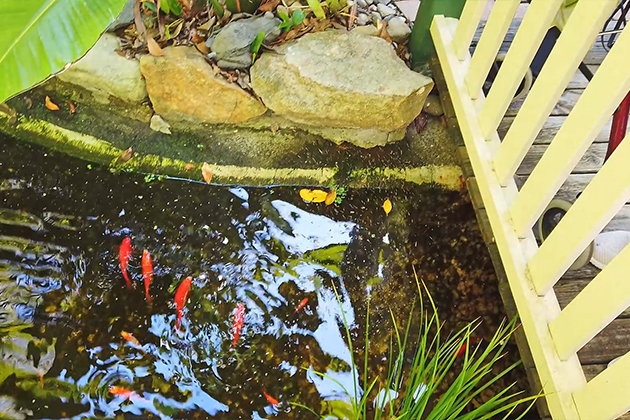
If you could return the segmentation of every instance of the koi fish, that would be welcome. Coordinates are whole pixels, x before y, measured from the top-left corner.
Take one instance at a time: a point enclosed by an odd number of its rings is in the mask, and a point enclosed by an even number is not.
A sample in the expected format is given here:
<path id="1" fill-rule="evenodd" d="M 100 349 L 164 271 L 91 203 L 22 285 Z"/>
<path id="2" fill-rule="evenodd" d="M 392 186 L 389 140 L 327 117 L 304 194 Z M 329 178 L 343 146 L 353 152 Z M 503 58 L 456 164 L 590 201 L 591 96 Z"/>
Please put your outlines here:
<path id="1" fill-rule="evenodd" d="M 234 317 L 233 330 L 233 347 L 235 348 L 236 344 L 241 333 L 244 322 L 245 309 L 245 305 L 242 303 L 238 303 L 237 310 Z"/>
<path id="2" fill-rule="evenodd" d="M 182 282 L 178 288 L 175 295 L 175 301 L 177 309 L 177 320 L 176 327 L 178 331 L 181 324 L 181 319 L 183 314 L 183 310 L 188 294 L 192 281 L 192 277 L 186 277 Z"/>
<path id="3" fill-rule="evenodd" d="M 150 284 L 152 280 L 153 272 L 152 261 L 150 253 L 145 249 L 143 253 L 141 265 L 142 265 L 142 273 L 144 278 L 146 298 L 149 303 L 151 299 L 149 294 L 149 290 Z"/>
<path id="4" fill-rule="evenodd" d="M 139 347 L 141 347 L 141 345 L 140 343 L 132 334 L 125 331 L 122 331 L 121 334 L 122 338 L 131 343 Z"/>
<path id="5" fill-rule="evenodd" d="M 309 299 L 308 298 L 304 298 L 297 307 L 294 312 L 295 313 L 296 313 L 302 309 L 307 303 Z"/>
<path id="6" fill-rule="evenodd" d="M 264 389 L 263 388 L 263 393 L 265 397 L 270 404 L 274 405 L 274 406 L 279 404 L 278 400 L 277 400 L 271 396 L 266 393 Z"/>
<path id="7" fill-rule="evenodd" d="M 129 259 L 132 252 L 131 239 L 127 236 L 123 241 L 119 249 L 119 257 L 120 267 L 127 284 L 127 288 L 132 289 L 132 284 L 128 276 L 127 269 Z"/>
<path id="8" fill-rule="evenodd" d="M 133 397 L 137 397 L 138 396 L 135 392 L 123 387 L 115 386 L 110 386 L 109 389 L 109 393 L 113 395 L 120 396 L 126 399 L 129 399 Z"/>

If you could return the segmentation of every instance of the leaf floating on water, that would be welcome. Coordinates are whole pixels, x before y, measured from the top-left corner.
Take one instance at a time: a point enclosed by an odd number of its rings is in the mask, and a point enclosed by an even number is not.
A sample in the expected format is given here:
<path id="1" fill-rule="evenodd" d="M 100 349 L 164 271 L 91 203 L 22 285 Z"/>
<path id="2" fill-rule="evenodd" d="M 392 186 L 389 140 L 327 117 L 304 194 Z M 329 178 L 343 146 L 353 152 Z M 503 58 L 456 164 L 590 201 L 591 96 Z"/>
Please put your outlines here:
<path id="1" fill-rule="evenodd" d="M 212 167 L 208 163 L 204 162 L 201 169 L 202 175 L 203 178 L 206 183 L 210 184 L 212 180 L 213 173 L 212 172 Z"/>
<path id="2" fill-rule="evenodd" d="M 184 170 L 187 171 L 194 169 L 196 166 L 194 164 L 190 163 L 184 166 Z"/>
<path id="3" fill-rule="evenodd" d="M 162 49 L 155 40 L 151 37 L 147 36 L 147 46 L 150 54 L 154 56 L 163 56 L 164 54 L 163 50 Z"/>
<path id="4" fill-rule="evenodd" d="M 132 147 L 127 148 L 129 149 L 124 150 L 121 154 L 117 159 L 116 164 L 121 164 L 129 161 L 133 156 L 133 151 Z"/>
<path id="5" fill-rule="evenodd" d="M 392 204 L 390 200 L 388 199 L 386 199 L 382 206 L 384 211 L 388 216 L 392 209 Z"/>
<path id="6" fill-rule="evenodd" d="M 45 99 L 45 104 L 46 108 L 52 111 L 57 111 L 60 109 L 58 105 L 57 105 L 53 102 L 52 101 L 49 96 L 46 96 Z"/>
<path id="7" fill-rule="evenodd" d="M 325 203 L 328 207 L 329 206 L 335 202 L 337 195 L 337 190 L 335 189 L 327 193 L 327 195 L 325 199 Z"/>
<path id="8" fill-rule="evenodd" d="M 302 199 L 307 202 L 320 203 L 325 201 L 327 197 L 328 193 L 326 191 L 318 190 L 305 189 L 301 189 L 299 194 Z"/>
<path id="9" fill-rule="evenodd" d="M 76 108 L 74 104 L 70 101 L 68 100 L 64 101 L 66 102 L 69 108 L 71 114 L 74 114 L 76 112 Z"/>

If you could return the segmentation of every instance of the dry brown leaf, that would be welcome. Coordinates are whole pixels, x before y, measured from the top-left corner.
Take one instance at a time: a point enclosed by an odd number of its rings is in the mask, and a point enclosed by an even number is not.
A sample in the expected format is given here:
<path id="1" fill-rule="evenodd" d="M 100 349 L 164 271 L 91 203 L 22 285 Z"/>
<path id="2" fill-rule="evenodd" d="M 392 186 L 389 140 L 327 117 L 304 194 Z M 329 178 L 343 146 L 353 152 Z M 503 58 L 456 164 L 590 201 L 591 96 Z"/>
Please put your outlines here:
<path id="1" fill-rule="evenodd" d="M 334 203 L 337 195 L 337 191 L 336 189 L 329 191 L 325 199 L 325 204 L 328 206 Z"/>
<path id="2" fill-rule="evenodd" d="M 27 97 L 25 97 L 24 100 L 25 105 L 28 110 L 30 110 L 32 107 L 33 103 L 31 99 Z"/>
<path id="3" fill-rule="evenodd" d="M 121 164 L 129 161 L 133 156 L 133 151 L 132 147 L 129 147 L 129 148 L 123 151 L 116 161 L 116 164 Z"/>
<path id="4" fill-rule="evenodd" d="M 272 123 L 270 127 L 270 129 L 274 135 L 279 129 L 279 125 L 276 123 Z"/>
<path id="5" fill-rule="evenodd" d="M 156 4 L 157 11 L 158 17 L 157 15 L 159 33 L 162 40 L 165 36 L 165 17 L 161 12 L 161 0 L 157 0 L 157 6 Z"/>
<path id="6" fill-rule="evenodd" d="M 200 30 L 208 32 L 213 27 L 216 22 L 216 16 L 212 16 L 207 22 L 199 26 L 197 29 Z"/>
<path id="7" fill-rule="evenodd" d="M 184 168 L 185 171 L 189 171 L 195 168 L 196 166 L 194 164 L 190 163 L 188 164 L 186 164 Z"/>
<path id="8" fill-rule="evenodd" d="M 65 101 L 69 108 L 71 114 L 74 114 L 76 112 L 76 108 L 72 102 L 68 100 Z"/>
<path id="9" fill-rule="evenodd" d="M 164 54 L 163 50 L 162 49 L 155 40 L 151 37 L 147 37 L 147 46 L 150 54 L 154 56 L 163 56 Z"/>
<path id="10" fill-rule="evenodd" d="M 210 50 L 203 41 L 196 44 L 195 44 L 197 49 L 202 53 L 205 55 L 209 54 L 210 52 Z"/>
<path id="11" fill-rule="evenodd" d="M 46 96 L 45 99 L 45 104 L 46 108 L 52 111 L 57 111 L 60 109 L 58 105 L 57 105 L 53 102 L 52 101 L 49 96 Z"/>
<path id="12" fill-rule="evenodd" d="M 140 0 L 136 0 L 136 2 L 134 6 L 134 20 L 136 28 L 136 31 L 141 38 L 145 36 L 146 34 L 146 28 L 143 20 L 141 15 L 140 6 L 141 1 Z"/>
<path id="13" fill-rule="evenodd" d="M 206 183 L 210 184 L 212 180 L 212 166 L 205 162 L 204 162 L 201 169 L 202 175 L 203 178 Z"/>
<path id="14" fill-rule="evenodd" d="M 388 23 L 385 21 L 383 21 L 381 26 L 379 32 L 378 36 L 384 39 L 389 43 L 391 44 L 393 41 L 388 33 L 387 29 L 388 27 Z"/>
<path id="15" fill-rule="evenodd" d="M 353 5 L 350 11 L 350 16 L 349 14 L 347 28 L 349 30 L 352 28 L 357 15 L 357 9 L 356 5 L 353 4 Z"/>
<path id="16" fill-rule="evenodd" d="M 258 11 L 263 12 L 273 11 L 280 3 L 282 1 L 278 0 L 269 0 L 266 2 L 258 7 Z"/>

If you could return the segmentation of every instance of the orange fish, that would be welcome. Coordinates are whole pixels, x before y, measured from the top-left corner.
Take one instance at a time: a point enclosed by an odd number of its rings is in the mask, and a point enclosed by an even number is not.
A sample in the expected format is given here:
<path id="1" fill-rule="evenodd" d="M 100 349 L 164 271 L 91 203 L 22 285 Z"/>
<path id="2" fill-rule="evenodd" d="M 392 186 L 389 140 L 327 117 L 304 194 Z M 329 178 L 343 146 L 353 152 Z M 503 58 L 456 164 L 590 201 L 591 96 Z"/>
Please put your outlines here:
<path id="1" fill-rule="evenodd" d="M 183 310 L 188 294 L 192 281 L 192 277 L 187 277 L 180 285 L 177 290 L 175 296 L 175 301 L 177 309 L 177 320 L 176 327 L 178 331 L 181 324 L 181 319 L 183 314 Z"/>
<path id="2" fill-rule="evenodd" d="M 128 399 L 137 396 L 135 392 L 123 387 L 115 386 L 110 386 L 109 389 L 109 393 L 115 395 L 120 396 L 126 399 Z"/>
<path id="3" fill-rule="evenodd" d="M 139 347 L 141 347 L 141 345 L 140 343 L 132 334 L 122 330 L 121 335 L 126 341 L 130 342 L 135 345 Z"/>
<path id="4" fill-rule="evenodd" d="M 294 312 L 295 313 L 296 313 L 302 309 L 307 303 L 309 299 L 308 298 L 304 298 L 297 307 Z"/>
<path id="5" fill-rule="evenodd" d="M 458 351 L 456 352 L 455 357 L 458 357 L 465 353 L 467 345 L 467 342 L 465 341 L 464 341 Z M 470 345 L 474 345 L 478 343 L 479 343 L 480 339 L 476 338 L 469 338 L 469 340 L 468 341 Z"/>
<path id="6" fill-rule="evenodd" d="M 123 241 L 119 249 L 119 257 L 120 267 L 127 284 L 127 288 L 132 289 L 132 284 L 128 276 L 127 270 L 128 262 L 132 252 L 131 239 L 127 236 Z"/>
<path id="7" fill-rule="evenodd" d="M 145 286 L 146 298 L 149 303 L 151 299 L 149 294 L 149 290 L 150 284 L 152 280 L 153 272 L 152 262 L 150 253 L 145 249 L 143 253 L 141 265 L 142 265 L 142 272 L 144 280 Z"/>
<path id="8" fill-rule="evenodd" d="M 243 303 L 238 303 L 237 310 L 234 317 L 233 330 L 233 347 L 235 348 L 237 342 L 242 330 L 244 324 L 245 306 Z"/>
<path id="9" fill-rule="evenodd" d="M 264 389 L 263 388 L 263 393 L 265 397 L 270 404 L 274 405 L 274 406 L 279 404 L 278 400 L 277 400 L 271 396 L 266 393 Z"/>

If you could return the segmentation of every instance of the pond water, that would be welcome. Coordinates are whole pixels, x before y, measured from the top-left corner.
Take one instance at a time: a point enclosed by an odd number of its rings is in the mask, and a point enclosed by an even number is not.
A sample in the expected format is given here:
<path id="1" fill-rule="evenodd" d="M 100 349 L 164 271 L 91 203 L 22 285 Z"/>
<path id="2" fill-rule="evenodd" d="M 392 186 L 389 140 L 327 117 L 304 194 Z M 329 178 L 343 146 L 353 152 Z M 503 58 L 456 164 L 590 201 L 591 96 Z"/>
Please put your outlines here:
<path id="1" fill-rule="evenodd" d="M 296 188 L 219 187 L 128 173 L 115 174 L 77 159 L 0 137 L 0 411 L 6 418 L 117 418 L 204 419 L 315 418 L 311 413 L 288 404 L 294 401 L 319 411 L 323 400 L 344 400 L 343 385 L 349 390 L 360 377 L 353 369 L 343 323 L 342 310 L 354 341 L 363 342 L 367 293 L 372 293 L 370 372 L 382 372 L 391 339 L 390 310 L 403 319 L 418 295 L 412 269 L 426 282 L 448 327 L 456 329 L 480 317 L 484 321 L 475 334 L 488 339 L 504 316 L 490 259 L 476 226 L 474 212 L 465 194 L 424 187 L 390 190 L 350 190 L 338 205 L 303 203 Z M 119 264 L 119 248 L 125 238 L 130 238 L 132 249 L 127 270 L 133 287 L 128 289 Z M 192 280 L 178 330 L 175 297 L 177 288 L 189 275 Z M 141 265 L 143 249 L 152 255 L 153 275 L 147 302 Z M 243 327 L 234 345 L 234 319 L 239 307 L 244 310 Z M 504 367 L 517 358 L 515 347 L 509 345 Z M 394 204 L 388 216 L 381 206 L 387 198 Z M 315 372 L 327 373 L 339 383 L 318 376 Z M 511 379 L 525 380 L 518 370 Z"/>

